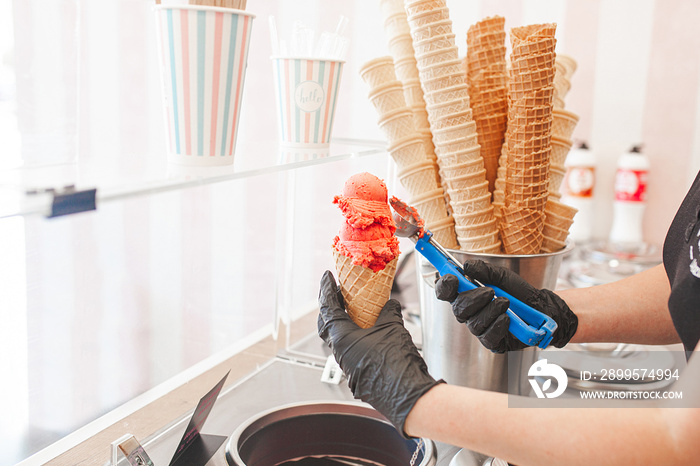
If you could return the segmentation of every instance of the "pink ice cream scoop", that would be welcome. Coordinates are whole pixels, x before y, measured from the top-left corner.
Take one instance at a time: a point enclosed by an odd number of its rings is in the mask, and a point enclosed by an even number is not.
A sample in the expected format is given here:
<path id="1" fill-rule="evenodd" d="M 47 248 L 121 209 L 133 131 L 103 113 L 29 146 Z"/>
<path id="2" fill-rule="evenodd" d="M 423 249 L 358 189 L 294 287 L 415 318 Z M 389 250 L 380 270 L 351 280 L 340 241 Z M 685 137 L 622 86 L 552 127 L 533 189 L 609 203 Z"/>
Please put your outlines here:
<path id="1" fill-rule="evenodd" d="M 334 247 L 341 253 L 353 259 L 353 264 L 372 269 L 375 273 L 381 270 L 399 254 L 399 240 L 393 235 L 396 229 L 388 201 L 388 194 L 386 186 L 383 181 L 374 175 L 365 172 L 352 176 L 346 181 L 342 195 L 336 196 L 333 202 L 338 205 L 345 217 L 345 221 L 334 241 Z"/>

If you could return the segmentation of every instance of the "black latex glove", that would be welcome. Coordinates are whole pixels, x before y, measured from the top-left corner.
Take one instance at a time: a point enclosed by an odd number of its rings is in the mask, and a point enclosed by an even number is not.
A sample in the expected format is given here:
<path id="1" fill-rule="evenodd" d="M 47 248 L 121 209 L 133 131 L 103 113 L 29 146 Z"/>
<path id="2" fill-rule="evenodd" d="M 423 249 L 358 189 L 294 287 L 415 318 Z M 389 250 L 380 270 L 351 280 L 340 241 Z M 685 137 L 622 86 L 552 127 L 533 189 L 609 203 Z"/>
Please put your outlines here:
<path id="1" fill-rule="evenodd" d="M 560 348 L 566 345 L 576 332 L 578 321 L 577 317 L 560 297 L 551 291 L 533 287 L 517 274 L 503 267 L 495 266 L 480 260 L 465 261 L 464 268 L 466 275 L 488 286 L 458 293 L 458 279 L 453 275 L 446 274 L 436 282 L 435 288 L 438 299 L 451 302 L 453 311 L 458 321 L 466 324 L 469 329 L 481 342 L 486 348 L 499 353 L 521 349 L 528 347 L 508 331 L 510 319 L 506 312 L 510 304 L 508 298 L 498 297 L 494 298 L 494 292 L 487 284 L 496 286 L 537 310 L 553 318 L 557 325 L 551 344 Z"/>
<path id="2" fill-rule="evenodd" d="M 331 272 L 327 270 L 322 277 L 319 297 L 320 311 L 318 319 L 318 334 L 331 348 L 336 360 L 347 377 L 349 387 L 356 398 L 368 403 L 385 416 L 405 437 L 404 424 L 409 413 L 420 397 L 439 382 L 429 375 L 427 367 L 404 326 L 399 302 L 392 299 L 386 303 L 373 327 L 366 329 L 361 328 L 353 322 L 345 310 L 342 295 Z"/>

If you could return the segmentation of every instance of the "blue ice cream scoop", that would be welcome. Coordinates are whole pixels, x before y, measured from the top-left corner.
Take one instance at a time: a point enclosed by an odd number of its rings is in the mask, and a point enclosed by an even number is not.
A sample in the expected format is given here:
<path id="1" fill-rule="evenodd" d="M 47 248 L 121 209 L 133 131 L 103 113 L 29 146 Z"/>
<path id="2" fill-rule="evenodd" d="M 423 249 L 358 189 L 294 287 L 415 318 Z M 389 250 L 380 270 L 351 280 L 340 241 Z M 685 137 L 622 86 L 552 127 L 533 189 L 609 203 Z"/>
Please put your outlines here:
<path id="1" fill-rule="evenodd" d="M 460 292 L 485 286 L 492 288 L 497 296 L 507 298 L 510 302 L 510 306 L 506 313 L 510 316 L 509 332 L 519 340 L 529 346 L 537 346 L 545 349 L 550 343 L 557 324 L 552 318 L 524 303 L 498 287 L 481 283 L 467 276 L 461 265 L 455 258 L 434 239 L 432 233 L 426 228 L 416 209 L 394 197 L 389 201 L 394 211 L 394 218 L 396 226 L 396 236 L 407 237 L 415 242 L 415 249 L 420 253 L 436 268 L 440 275 L 451 274 L 457 277 L 459 281 L 458 291 Z"/>

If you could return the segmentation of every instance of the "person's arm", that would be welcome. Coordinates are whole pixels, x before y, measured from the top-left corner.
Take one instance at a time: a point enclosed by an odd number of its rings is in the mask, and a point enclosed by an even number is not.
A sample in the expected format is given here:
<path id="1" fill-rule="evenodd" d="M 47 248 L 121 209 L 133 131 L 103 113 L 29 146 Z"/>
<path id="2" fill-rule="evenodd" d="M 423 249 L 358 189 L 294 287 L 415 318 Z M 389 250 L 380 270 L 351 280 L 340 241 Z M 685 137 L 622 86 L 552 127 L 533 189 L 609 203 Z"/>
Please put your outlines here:
<path id="1" fill-rule="evenodd" d="M 667 305 L 670 292 L 670 286 L 662 264 L 635 275 L 609 284 L 586 288 L 564 290 L 556 292 L 576 315 L 578 319 L 578 328 L 570 342 L 574 343 L 597 342 L 611 342 L 649 344 L 672 344 L 680 341 L 672 323 Z"/>
<path id="2" fill-rule="evenodd" d="M 508 408 L 508 394 L 497 393 L 444 384 L 432 388 L 418 400 L 406 419 L 405 430 L 409 435 L 427 438 L 481 452 L 521 466 L 534 465 L 620 465 L 697 464 L 700 439 L 700 408 L 560 408 L 556 409 Z M 674 385 L 673 390 L 681 390 L 688 406 L 700 406 L 700 355 L 691 359 L 678 384 Z"/>

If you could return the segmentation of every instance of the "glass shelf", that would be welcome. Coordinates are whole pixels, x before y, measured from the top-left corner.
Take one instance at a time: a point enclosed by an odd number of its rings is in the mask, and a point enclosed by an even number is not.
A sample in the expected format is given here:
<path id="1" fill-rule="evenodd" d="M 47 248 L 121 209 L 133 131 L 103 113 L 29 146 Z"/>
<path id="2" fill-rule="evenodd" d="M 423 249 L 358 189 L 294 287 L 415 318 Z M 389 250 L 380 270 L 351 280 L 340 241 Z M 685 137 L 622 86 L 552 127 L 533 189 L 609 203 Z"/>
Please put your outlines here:
<path id="1" fill-rule="evenodd" d="M 62 191 L 66 186 L 74 186 L 77 191 L 96 188 L 96 201 L 98 205 L 105 202 L 246 178 L 385 152 L 384 141 L 336 138 L 327 150 L 291 149 L 282 147 L 275 141 L 247 141 L 243 138 L 238 142 L 233 165 L 217 167 L 190 167 L 168 164 L 166 154 L 126 154 L 120 161 L 84 160 L 74 164 L 0 170 L 0 218 L 33 215 L 49 215 L 54 194 L 48 190 Z"/>

